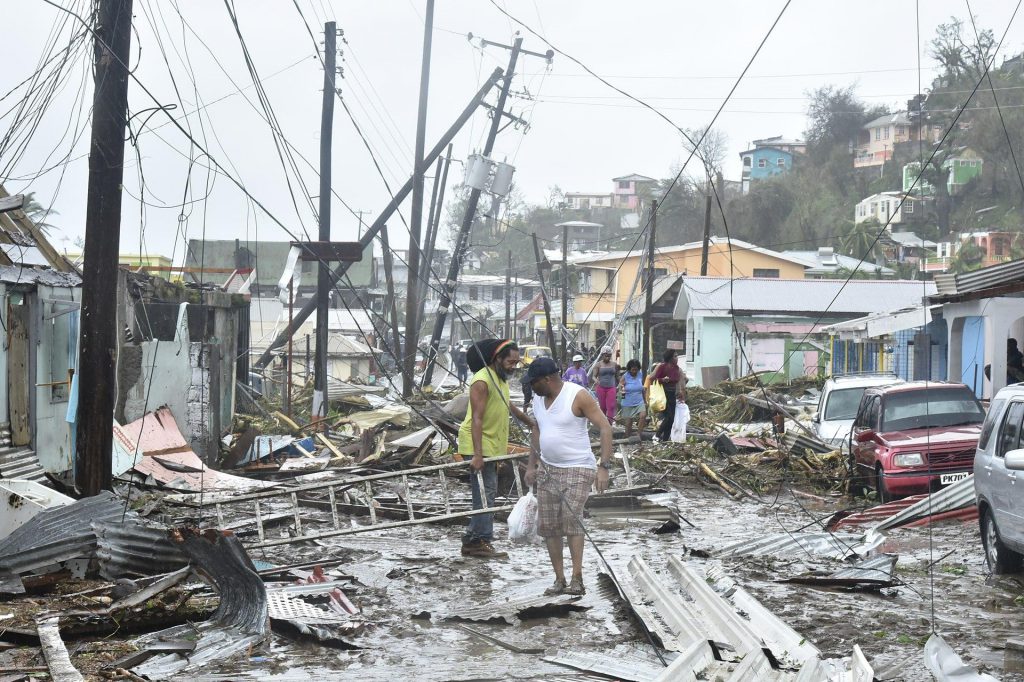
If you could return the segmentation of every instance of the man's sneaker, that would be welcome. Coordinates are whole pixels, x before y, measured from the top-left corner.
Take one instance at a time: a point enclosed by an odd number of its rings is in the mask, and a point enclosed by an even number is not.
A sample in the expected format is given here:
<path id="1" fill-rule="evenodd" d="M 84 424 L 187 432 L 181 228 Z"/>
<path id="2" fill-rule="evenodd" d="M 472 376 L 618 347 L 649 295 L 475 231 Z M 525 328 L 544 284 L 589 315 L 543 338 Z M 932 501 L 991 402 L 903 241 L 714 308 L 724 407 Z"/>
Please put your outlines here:
<path id="1" fill-rule="evenodd" d="M 550 588 L 545 589 L 543 594 L 546 596 L 555 596 L 564 593 L 566 589 L 566 582 L 562 579 L 556 579 Z"/>
<path id="2" fill-rule="evenodd" d="M 584 595 L 586 591 L 581 577 L 573 577 L 564 590 L 565 594 L 577 596 Z"/>
<path id="3" fill-rule="evenodd" d="M 463 556 L 479 558 L 507 558 L 508 554 L 505 552 L 500 552 L 494 549 L 491 543 L 484 541 L 480 541 L 469 544 L 463 544 L 462 551 Z"/>

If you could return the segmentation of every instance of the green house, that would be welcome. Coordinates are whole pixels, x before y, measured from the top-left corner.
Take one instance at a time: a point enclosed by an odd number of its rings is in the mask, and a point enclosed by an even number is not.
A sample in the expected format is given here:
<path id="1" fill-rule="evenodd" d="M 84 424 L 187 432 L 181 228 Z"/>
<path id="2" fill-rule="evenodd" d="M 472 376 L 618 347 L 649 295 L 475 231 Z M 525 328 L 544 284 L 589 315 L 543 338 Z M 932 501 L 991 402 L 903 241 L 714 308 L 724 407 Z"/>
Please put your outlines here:
<path id="1" fill-rule="evenodd" d="M 947 181 L 947 189 L 950 196 L 958 193 L 961 188 L 973 179 L 980 176 L 983 170 L 983 159 L 975 152 L 966 148 L 962 148 L 943 161 L 942 168 L 949 170 Z M 916 192 L 926 194 L 934 194 L 934 188 L 928 182 L 923 179 L 914 184 L 919 172 L 920 162 L 910 162 L 903 167 L 903 192 L 910 192 L 912 188 Z"/>

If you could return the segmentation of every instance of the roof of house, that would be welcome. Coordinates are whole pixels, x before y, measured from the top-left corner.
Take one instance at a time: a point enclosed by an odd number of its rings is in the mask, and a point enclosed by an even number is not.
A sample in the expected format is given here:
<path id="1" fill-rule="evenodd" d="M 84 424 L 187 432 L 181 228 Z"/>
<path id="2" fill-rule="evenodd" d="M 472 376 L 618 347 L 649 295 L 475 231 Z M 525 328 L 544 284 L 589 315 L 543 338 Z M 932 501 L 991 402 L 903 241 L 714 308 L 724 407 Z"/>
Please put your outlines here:
<path id="1" fill-rule="evenodd" d="M 77 271 L 74 265 L 50 244 L 44 232 L 22 209 L 18 208 L 0 213 L 0 241 L 2 248 L 0 255 L 0 265 L 37 265 L 48 266 L 62 273 L 71 273 Z M 6 198 L 10 196 L 0 182 L 0 198 Z"/>
<path id="2" fill-rule="evenodd" d="M 652 290 L 652 301 L 656 306 L 660 299 L 668 293 L 676 283 L 683 276 L 678 274 L 671 274 L 660 276 L 655 278 Z M 636 295 L 629 301 L 622 313 L 624 317 L 634 317 L 642 314 L 645 306 L 645 297 L 643 291 L 638 291 Z"/>
<path id="3" fill-rule="evenodd" d="M 761 146 L 774 146 L 778 145 L 789 146 L 806 146 L 806 141 L 796 138 L 786 138 L 783 136 L 776 136 L 757 140 L 753 140 L 752 144 L 756 147 Z"/>
<path id="4" fill-rule="evenodd" d="M 616 182 L 621 181 L 648 182 L 657 182 L 654 178 L 647 177 L 639 174 L 634 173 L 629 175 L 613 178 L 612 180 Z"/>
<path id="5" fill-rule="evenodd" d="M 914 232 L 907 231 L 899 232 L 894 231 L 888 236 L 895 242 L 903 246 L 933 248 L 937 246 L 935 242 L 918 237 Z"/>
<path id="6" fill-rule="evenodd" d="M 767 255 L 807 267 L 812 267 L 813 263 L 806 260 L 760 247 L 738 239 L 729 239 L 718 237 L 710 237 L 710 244 L 727 246 L 731 244 L 732 248 L 755 252 Z M 570 263 L 577 264 L 597 263 L 607 261 L 617 261 L 632 257 L 639 257 L 643 255 L 643 248 L 638 248 L 627 251 L 612 251 L 569 258 Z M 702 248 L 702 241 L 696 241 L 684 244 L 656 248 L 656 254 L 672 254 Z"/>
<path id="7" fill-rule="evenodd" d="M 910 119 L 907 112 L 895 112 L 897 113 L 886 114 L 878 117 L 863 125 L 863 129 L 868 129 L 884 125 L 907 125 L 911 123 Z"/>
<path id="8" fill-rule="evenodd" d="M 915 201 L 922 201 L 925 199 L 920 195 L 910 194 L 900 191 L 894 190 L 892 191 L 885 191 L 870 195 L 859 201 L 858 204 L 860 204 L 881 198 L 886 199 L 901 199 L 905 194 L 908 199 Z"/>
<path id="9" fill-rule="evenodd" d="M 952 273 L 941 273 L 936 275 L 937 294 L 931 298 L 935 301 L 940 301 L 944 298 L 972 292 L 978 292 L 1024 281 L 1024 259 L 1019 259 L 978 269 L 970 272 L 956 274 Z"/>
<path id="10" fill-rule="evenodd" d="M 875 273 L 879 271 L 879 266 L 872 262 L 833 252 L 825 254 L 820 250 L 813 251 L 797 250 L 788 250 L 781 253 L 814 263 L 813 267 L 806 270 L 804 275 L 829 274 L 839 270 L 854 271 L 861 271 Z M 895 276 L 895 270 L 881 265 L 881 274 L 885 276 Z"/>
<path id="11" fill-rule="evenodd" d="M 793 153 L 790 151 L 774 145 L 767 144 L 765 145 L 758 145 L 752 148 L 739 153 L 741 157 L 755 153 L 759 151 L 772 151 L 792 157 Z"/>
<path id="12" fill-rule="evenodd" d="M 555 227 L 560 227 L 589 228 L 593 227 L 602 228 L 603 224 L 585 221 L 574 220 L 572 221 L 567 221 L 556 224 Z"/>
<path id="13" fill-rule="evenodd" d="M 879 310 L 892 310 L 921 304 L 923 296 L 933 294 L 935 290 L 935 283 L 909 280 L 852 280 L 804 279 L 800 280 L 749 278 L 697 277 L 685 276 L 673 315 L 675 319 L 686 319 L 691 316 L 728 316 L 735 311 L 759 314 L 804 314 L 822 318 L 847 315 L 864 315 Z"/>

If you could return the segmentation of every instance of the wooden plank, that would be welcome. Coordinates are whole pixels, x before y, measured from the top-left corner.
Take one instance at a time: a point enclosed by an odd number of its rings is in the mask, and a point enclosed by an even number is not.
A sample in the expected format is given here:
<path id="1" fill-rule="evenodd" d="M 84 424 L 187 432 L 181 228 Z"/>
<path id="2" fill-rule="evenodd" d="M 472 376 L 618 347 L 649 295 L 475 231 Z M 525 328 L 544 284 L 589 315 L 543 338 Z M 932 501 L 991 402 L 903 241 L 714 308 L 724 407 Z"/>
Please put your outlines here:
<path id="1" fill-rule="evenodd" d="M 15 210 L 3 215 L 11 217 L 22 233 L 31 237 L 35 242 L 37 247 L 53 268 L 61 272 L 71 272 L 75 269 L 71 265 L 48 241 L 43 233 L 22 210 Z M 6 198 L 10 196 L 0 184 L 0 199 Z"/>
<path id="2" fill-rule="evenodd" d="M 8 305 L 8 349 L 7 354 L 8 368 L 8 402 L 12 444 L 16 446 L 30 445 L 31 441 L 30 406 L 30 388 L 33 384 L 29 376 L 28 305 Z"/>
<path id="3" fill-rule="evenodd" d="M 342 459 L 346 457 L 324 433 L 317 433 L 316 438 L 326 447 L 330 450 L 334 459 Z"/>
<path id="4" fill-rule="evenodd" d="M 58 628 L 58 618 L 55 614 L 37 619 L 37 631 L 39 635 L 41 647 L 49 669 L 51 677 L 55 682 L 84 682 L 84 678 L 71 662 L 66 646 L 60 636 Z"/>
<path id="5" fill-rule="evenodd" d="M 21 194 L 0 198 L 0 213 L 22 208 L 24 204 L 24 195 Z"/>

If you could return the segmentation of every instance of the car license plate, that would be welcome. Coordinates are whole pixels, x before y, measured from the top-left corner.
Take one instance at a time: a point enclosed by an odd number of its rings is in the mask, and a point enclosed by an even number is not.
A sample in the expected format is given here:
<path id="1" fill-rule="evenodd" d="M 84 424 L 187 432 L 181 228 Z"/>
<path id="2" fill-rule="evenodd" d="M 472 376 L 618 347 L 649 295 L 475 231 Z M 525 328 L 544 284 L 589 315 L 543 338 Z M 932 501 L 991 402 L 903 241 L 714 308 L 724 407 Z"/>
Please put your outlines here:
<path id="1" fill-rule="evenodd" d="M 958 473 L 942 474 L 940 477 L 940 484 L 945 485 L 951 484 L 966 479 L 970 475 L 967 471 Z"/>

